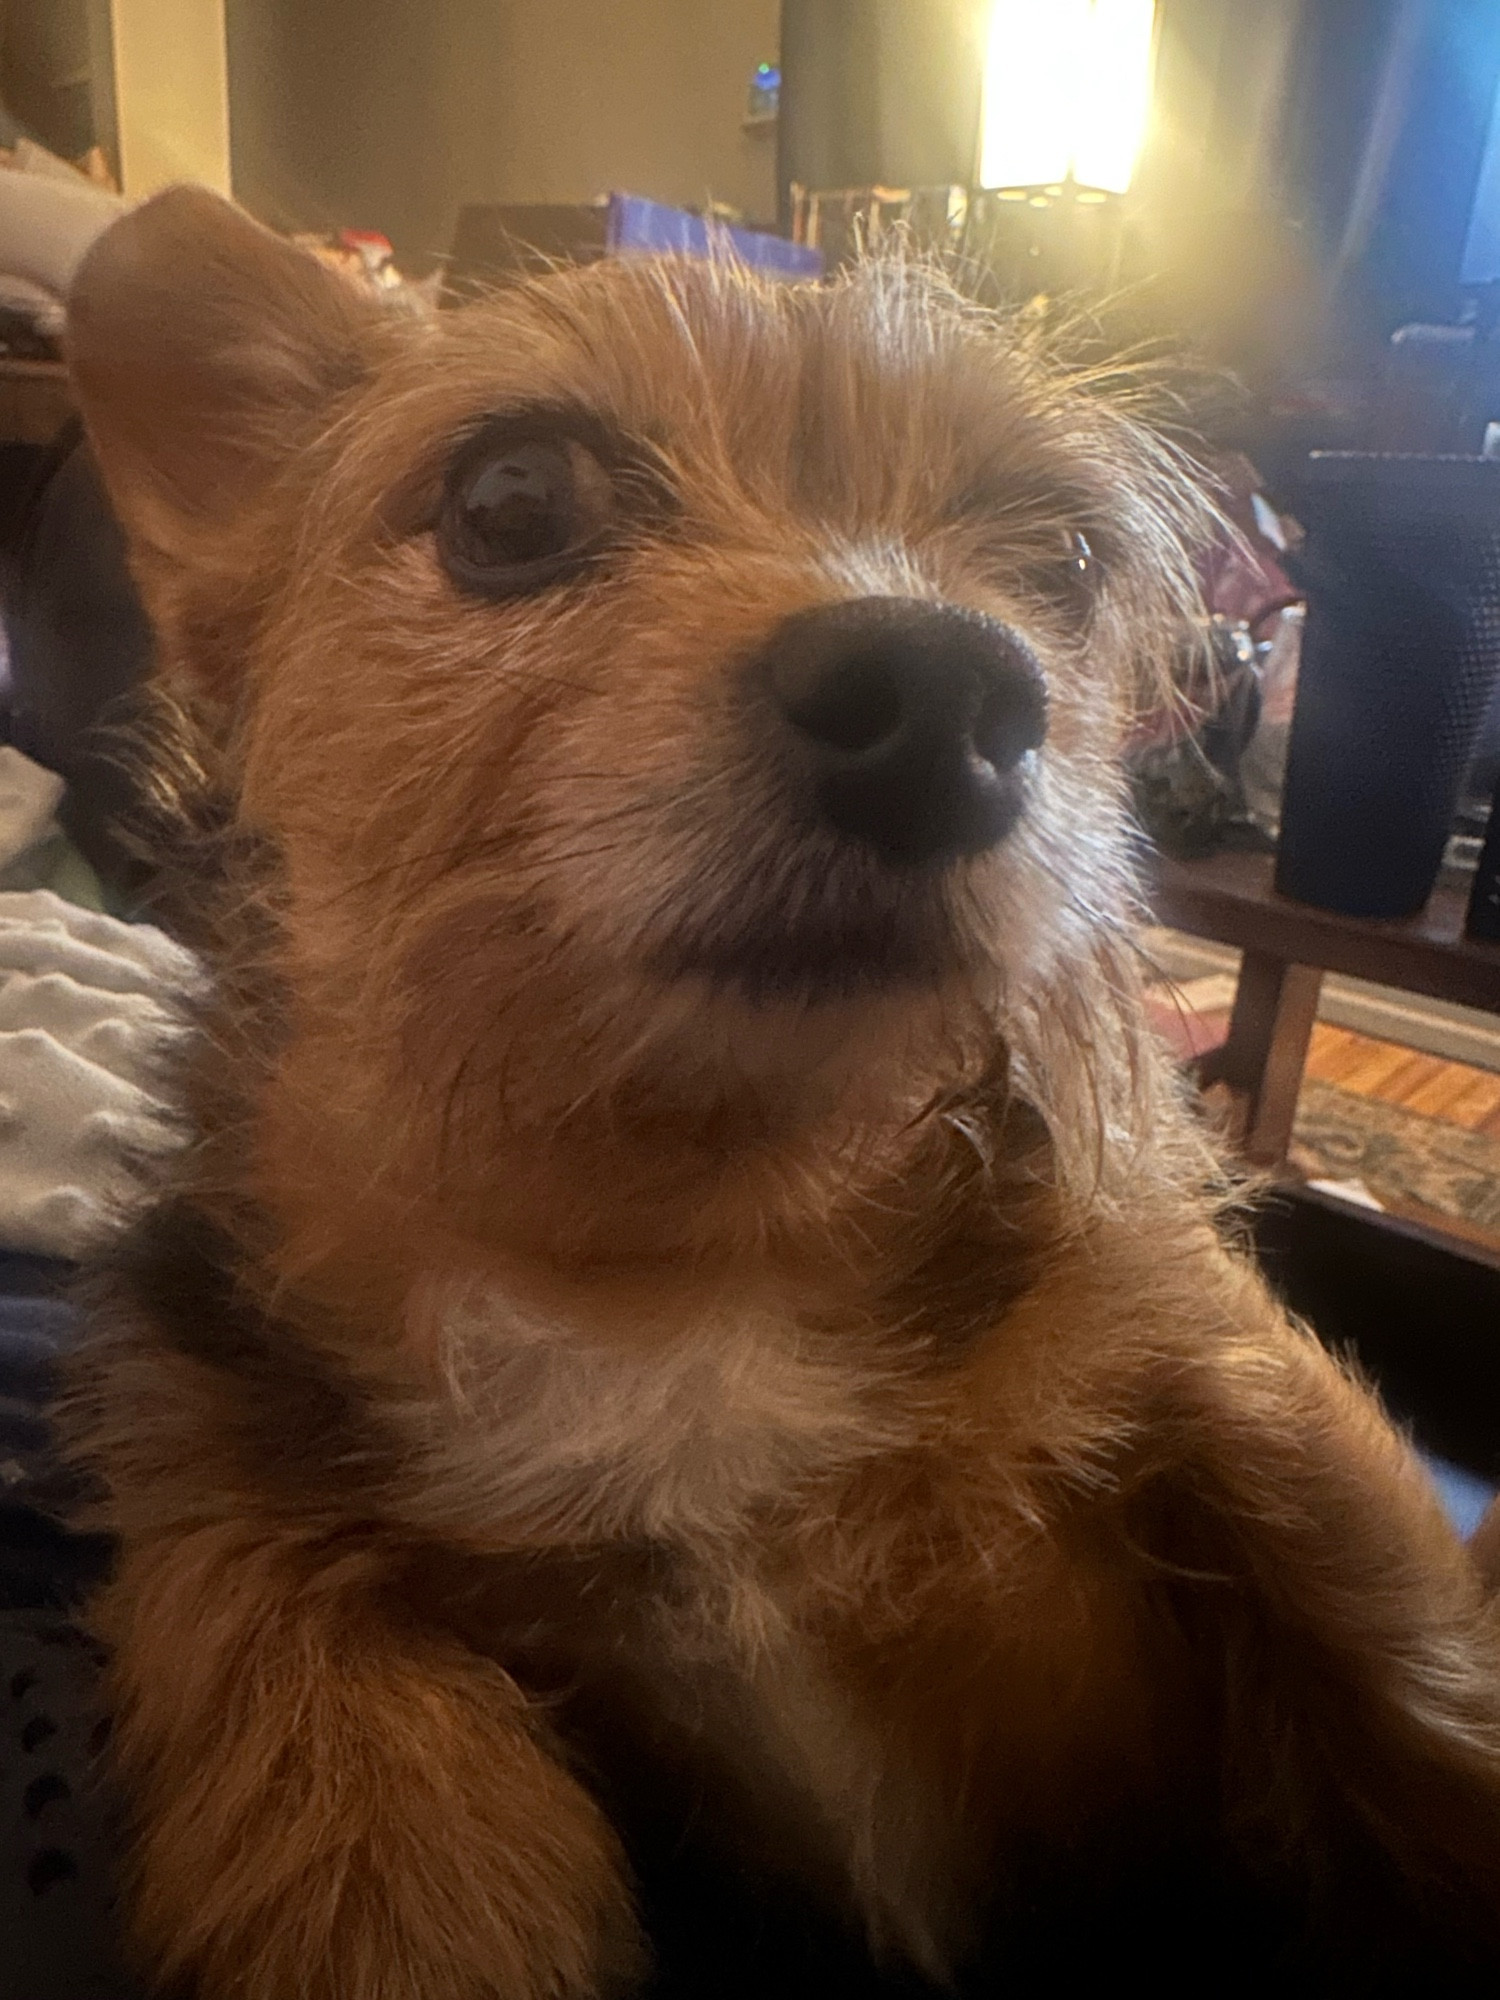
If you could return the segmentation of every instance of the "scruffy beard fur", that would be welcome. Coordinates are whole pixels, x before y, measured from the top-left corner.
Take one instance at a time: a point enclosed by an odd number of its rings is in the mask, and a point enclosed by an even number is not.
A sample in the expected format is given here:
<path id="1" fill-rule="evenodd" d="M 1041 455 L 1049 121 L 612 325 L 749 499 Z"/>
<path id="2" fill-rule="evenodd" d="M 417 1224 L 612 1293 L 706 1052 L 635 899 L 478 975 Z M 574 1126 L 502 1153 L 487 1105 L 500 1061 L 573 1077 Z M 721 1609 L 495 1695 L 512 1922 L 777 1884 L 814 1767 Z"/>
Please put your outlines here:
<path id="1" fill-rule="evenodd" d="M 772 288 L 725 264 L 625 263 L 561 272 L 430 322 L 392 321 L 222 203 L 178 189 L 116 224 L 85 263 L 70 306 L 73 379 L 160 638 L 158 789 L 191 855 L 178 908 L 215 974 L 178 1086 L 190 1142 L 145 1218 L 102 1272 L 66 1418 L 121 1550 L 94 1619 L 113 1649 L 117 1761 L 132 1807 L 130 1915 L 141 1963 L 162 1992 L 230 2000 L 583 2000 L 616 1993 L 972 1992 L 1106 1964 L 1201 1981 L 1204 1950 L 1249 1972 L 1369 1977 L 1500 1964 L 1500 1661 L 1495 1618 L 1414 1461 L 1365 1391 L 1284 1318 L 1216 1225 L 1217 1169 L 1141 1019 L 1116 744 L 1139 691 L 1170 657 L 1194 602 L 1188 548 L 1208 517 L 1185 464 L 1107 394 L 915 266 L 876 263 L 826 288 Z M 1045 679 L 1048 727 L 1008 837 L 939 869 L 895 868 L 823 826 L 790 784 L 754 661 L 794 614 L 869 597 L 958 605 L 1020 634 Z M 444 480 L 476 427 L 517 408 L 626 442 L 607 537 L 572 574 L 513 596 L 462 588 L 441 548 Z"/>

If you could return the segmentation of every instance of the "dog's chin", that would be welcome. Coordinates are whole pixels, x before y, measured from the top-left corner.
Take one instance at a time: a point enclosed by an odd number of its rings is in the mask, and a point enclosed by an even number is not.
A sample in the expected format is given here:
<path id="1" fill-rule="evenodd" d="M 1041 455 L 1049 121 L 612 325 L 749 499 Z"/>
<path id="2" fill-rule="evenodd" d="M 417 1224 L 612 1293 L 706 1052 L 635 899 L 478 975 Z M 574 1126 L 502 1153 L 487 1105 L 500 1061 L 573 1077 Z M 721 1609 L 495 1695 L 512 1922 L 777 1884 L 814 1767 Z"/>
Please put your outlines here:
<path id="1" fill-rule="evenodd" d="M 970 888 L 956 870 L 896 870 L 862 866 L 818 872 L 815 867 L 782 876 L 771 894 L 759 883 L 716 905 L 682 914 L 657 952 L 653 971 L 669 980 L 705 980 L 753 1004 L 837 1002 L 909 991 L 931 991 L 981 967 L 988 955 L 978 931 Z"/>

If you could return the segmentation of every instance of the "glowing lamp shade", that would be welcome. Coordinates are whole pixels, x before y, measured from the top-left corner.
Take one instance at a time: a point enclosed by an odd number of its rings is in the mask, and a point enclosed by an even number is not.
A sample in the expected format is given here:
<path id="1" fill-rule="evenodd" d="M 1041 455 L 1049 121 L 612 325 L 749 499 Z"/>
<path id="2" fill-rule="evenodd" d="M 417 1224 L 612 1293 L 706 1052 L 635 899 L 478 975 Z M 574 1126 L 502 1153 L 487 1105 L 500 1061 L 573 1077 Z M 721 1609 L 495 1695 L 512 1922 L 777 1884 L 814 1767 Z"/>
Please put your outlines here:
<path id="1" fill-rule="evenodd" d="M 1071 180 L 1084 187 L 1119 194 L 1128 190 L 1145 132 L 1151 93 L 1155 0 L 993 0 L 984 76 L 979 182 L 986 188 L 1050 186 Z"/>

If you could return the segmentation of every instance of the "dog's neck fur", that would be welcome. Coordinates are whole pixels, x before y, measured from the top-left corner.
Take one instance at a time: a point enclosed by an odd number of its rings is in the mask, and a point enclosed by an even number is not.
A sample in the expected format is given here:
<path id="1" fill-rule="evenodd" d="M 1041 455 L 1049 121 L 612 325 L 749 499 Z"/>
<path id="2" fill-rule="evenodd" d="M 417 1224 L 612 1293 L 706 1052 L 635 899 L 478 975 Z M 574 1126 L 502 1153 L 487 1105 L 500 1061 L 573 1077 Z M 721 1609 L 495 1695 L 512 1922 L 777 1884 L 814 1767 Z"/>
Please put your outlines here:
<path id="1" fill-rule="evenodd" d="M 307 1250 L 307 1267 L 342 1261 L 341 1238 L 367 1261 L 420 1216 L 420 1241 L 447 1243 L 459 1265 L 495 1256 L 579 1274 L 649 1273 L 658 1285 L 680 1268 L 710 1273 L 751 1263 L 795 1273 L 859 1265 L 858 1245 L 877 1206 L 887 1241 L 905 1214 L 926 1234 L 946 1207 L 957 1158 L 977 1149 L 992 1163 L 1014 1147 L 1005 1052 L 976 1021 L 963 1048 L 946 1035 L 940 1060 L 923 1061 L 919 1037 L 881 1037 L 883 1001 L 860 1008 L 786 1010 L 754 1020 L 751 1035 L 663 1037 L 602 1089 L 578 1087 L 598 1065 L 598 1049 L 581 1049 L 577 1066 L 558 1062 L 556 1020 L 548 1021 L 549 1048 L 529 1047 L 523 1025 L 494 1064 L 504 1081 L 456 1088 L 440 1141 L 399 1154 L 374 1142 L 402 1118 L 400 1061 L 370 1066 L 337 1013 L 269 1056 L 266 1085 L 245 1090 L 257 1182 L 285 1228 L 289 1277 Z M 385 1161 L 383 1178 L 370 1172 L 370 1159 Z"/>

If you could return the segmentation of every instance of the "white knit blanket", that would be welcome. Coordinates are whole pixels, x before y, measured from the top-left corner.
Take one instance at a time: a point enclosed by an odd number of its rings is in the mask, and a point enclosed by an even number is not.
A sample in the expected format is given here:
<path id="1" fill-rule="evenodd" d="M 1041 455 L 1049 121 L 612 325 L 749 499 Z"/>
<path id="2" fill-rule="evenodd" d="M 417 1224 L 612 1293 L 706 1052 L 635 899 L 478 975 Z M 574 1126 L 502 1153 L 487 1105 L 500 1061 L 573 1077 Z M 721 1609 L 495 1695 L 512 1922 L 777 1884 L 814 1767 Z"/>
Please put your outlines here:
<path id="1" fill-rule="evenodd" d="M 0 894 L 0 1247 L 63 1257 L 80 1257 L 101 1242 L 127 1216 L 140 1181 L 135 1162 L 171 1148 L 180 1138 L 156 1083 L 156 1070 L 181 1028 L 176 1005 L 201 977 L 194 959 L 156 928 L 123 922 L 67 903 L 48 891 Z"/>

